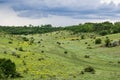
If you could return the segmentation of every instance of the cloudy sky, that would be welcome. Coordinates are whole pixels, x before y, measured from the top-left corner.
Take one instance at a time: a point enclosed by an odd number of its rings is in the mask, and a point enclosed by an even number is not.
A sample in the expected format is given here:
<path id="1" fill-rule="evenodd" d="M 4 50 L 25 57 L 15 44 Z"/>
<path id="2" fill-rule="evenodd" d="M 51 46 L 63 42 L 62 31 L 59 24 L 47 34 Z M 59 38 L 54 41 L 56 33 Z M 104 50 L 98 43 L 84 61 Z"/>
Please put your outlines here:
<path id="1" fill-rule="evenodd" d="M 107 21 L 105 20 L 114 22 L 115 21 L 119 21 L 120 19 L 120 0 L 0 0 L 0 25 L 27 25 L 31 24 L 36 25 L 47 24 L 51 24 L 55 26 L 61 26 L 72 25 L 87 22 L 96 22 Z"/>

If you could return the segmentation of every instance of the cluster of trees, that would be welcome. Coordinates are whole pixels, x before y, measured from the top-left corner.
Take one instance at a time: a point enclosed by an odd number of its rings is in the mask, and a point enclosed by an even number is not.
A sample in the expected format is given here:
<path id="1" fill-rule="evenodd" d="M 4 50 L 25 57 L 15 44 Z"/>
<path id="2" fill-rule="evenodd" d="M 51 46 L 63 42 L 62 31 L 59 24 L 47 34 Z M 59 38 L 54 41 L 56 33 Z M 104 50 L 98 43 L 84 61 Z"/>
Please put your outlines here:
<path id="1" fill-rule="evenodd" d="M 97 33 L 101 35 L 105 35 L 109 34 L 120 33 L 120 22 L 110 23 L 112 22 L 105 21 L 107 22 L 97 23 L 88 23 L 76 25 L 64 27 L 52 27 L 52 25 L 48 24 L 49 25 L 35 26 L 31 25 L 27 26 L 16 26 L 18 27 L 10 26 L 12 27 L 4 26 L 0 26 L 0 32 L 4 32 L 12 34 L 31 34 L 42 33 L 46 33 L 55 31 L 64 30 L 69 30 L 75 32 L 73 33 L 88 32 L 93 32 Z"/>
<path id="2" fill-rule="evenodd" d="M 0 32 L 4 32 L 10 34 L 17 34 L 15 35 L 27 34 L 25 35 L 30 34 L 42 33 L 46 33 L 60 30 L 62 29 L 59 27 L 52 27 L 52 25 L 48 24 L 49 25 L 35 26 L 31 25 L 27 26 L 0 26 Z"/>
<path id="3" fill-rule="evenodd" d="M 107 22 L 97 23 L 88 23 L 82 24 L 71 26 L 65 27 L 66 30 L 70 30 L 74 32 L 74 33 L 85 32 L 94 32 L 104 36 L 105 35 L 109 34 L 120 33 L 120 22 L 115 22 L 114 24 L 110 22 L 106 21 Z"/>

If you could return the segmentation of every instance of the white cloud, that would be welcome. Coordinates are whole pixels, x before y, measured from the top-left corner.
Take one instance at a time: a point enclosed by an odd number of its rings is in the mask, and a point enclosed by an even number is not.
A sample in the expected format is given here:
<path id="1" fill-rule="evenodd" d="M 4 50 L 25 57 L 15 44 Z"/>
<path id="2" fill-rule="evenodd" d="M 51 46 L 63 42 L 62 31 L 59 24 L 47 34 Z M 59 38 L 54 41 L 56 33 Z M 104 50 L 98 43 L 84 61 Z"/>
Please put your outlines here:
<path id="1" fill-rule="evenodd" d="M 36 25 L 47 24 L 51 24 L 56 26 L 60 26 L 76 24 L 87 22 L 99 22 L 107 20 L 112 21 L 119 20 L 118 17 L 120 16 L 119 11 L 120 13 L 119 8 L 120 6 L 114 6 L 114 4 L 116 4 L 120 3 L 120 1 L 118 0 L 83 0 L 47 0 L 8 0 L 12 2 L 5 2 L 4 4 L 0 3 L 0 25 L 26 25 L 31 24 Z M 111 3 L 111 1 L 115 2 L 113 3 Z M 44 17 L 41 17 L 42 16 Z"/>
<path id="2" fill-rule="evenodd" d="M 17 25 L 18 26 L 23 25 L 27 25 L 31 24 L 35 25 L 48 24 L 54 24 L 52 25 L 57 26 L 70 25 L 78 23 L 78 21 L 77 20 L 66 17 L 60 16 L 52 16 L 49 18 L 35 19 L 31 19 L 22 17 L 18 17 L 17 14 L 16 12 L 15 14 L 15 12 L 12 8 L 8 7 L 0 7 L 0 25 L 6 25 L 4 26 L 11 25 L 9 26 Z"/>
<path id="3" fill-rule="evenodd" d="M 116 4 L 116 5 L 120 4 L 120 0 L 101 0 L 101 3 L 107 3 L 108 4 L 112 2 Z"/>
<path id="4" fill-rule="evenodd" d="M 17 25 L 18 26 L 23 25 L 27 25 L 31 24 L 35 25 L 48 24 L 52 24 L 54 26 L 64 26 L 76 24 L 87 22 L 101 22 L 104 20 L 90 20 L 90 21 L 86 19 L 81 19 L 83 20 L 79 19 L 75 19 L 63 16 L 52 16 L 48 18 L 36 19 L 31 19 L 22 17 L 18 17 L 17 14 L 16 12 L 15 14 L 15 12 L 12 8 L 6 7 L 3 8 L 2 6 L 0 9 L 0 25 L 6 25 L 4 26 L 11 25 L 9 26 Z"/>
<path id="5" fill-rule="evenodd" d="M 22 18 L 17 16 L 17 14 L 12 8 L 8 7 L 0 7 L 0 25 L 12 25 L 10 26 L 15 25 L 23 25 L 34 24 L 39 24 L 43 23 L 44 25 L 44 21 L 40 20 L 34 20 L 27 18 L 23 18 L 22 16 Z M 38 22 L 39 22 L 40 23 L 38 23 Z"/>

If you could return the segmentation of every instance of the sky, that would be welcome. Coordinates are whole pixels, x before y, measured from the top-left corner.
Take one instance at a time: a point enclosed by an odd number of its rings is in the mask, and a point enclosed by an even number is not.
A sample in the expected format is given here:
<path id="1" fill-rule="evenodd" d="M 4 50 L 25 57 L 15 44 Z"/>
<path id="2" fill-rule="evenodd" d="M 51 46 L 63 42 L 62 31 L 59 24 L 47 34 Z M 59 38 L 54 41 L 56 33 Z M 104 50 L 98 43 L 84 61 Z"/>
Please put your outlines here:
<path id="1" fill-rule="evenodd" d="M 29 25 L 30 24 L 34 25 L 51 24 L 54 26 L 65 26 L 74 25 L 87 22 L 100 22 L 109 21 L 113 22 L 118 21 L 120 20 L 120 0 L 0 0 L 0 25 L 11 26 Z"/>

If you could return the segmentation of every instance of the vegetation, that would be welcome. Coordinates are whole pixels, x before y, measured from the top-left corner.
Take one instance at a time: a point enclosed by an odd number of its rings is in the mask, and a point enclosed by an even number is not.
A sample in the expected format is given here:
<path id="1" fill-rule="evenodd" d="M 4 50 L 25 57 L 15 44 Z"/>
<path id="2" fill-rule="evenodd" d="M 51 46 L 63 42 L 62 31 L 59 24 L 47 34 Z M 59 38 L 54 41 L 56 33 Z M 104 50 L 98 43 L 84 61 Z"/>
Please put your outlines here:
<path id="1" fill-rule="evenodd" d="M 14 64 L 11 60 L 7 59 L 0 59 L 0 79 L 3 79 L 16 77 L 20 77 L 20 73 L 19 75 L 16 71 L 16 69 L 15 62 Z"/>
<path id="2" fill-rule="evenodd" d="M 101 44 L 102 42 L 103 41 L 99 38 L 98 37 L 95 41 L 95 44 Z"/>
<path id="3" fill-rule="evenodd" d="M 106 21 L 107 22 L 97 23 L 88 23 L 82 24 L 71 26 L 66 27 L 65 30 L 70 30 L 74 32 L 75 34 L 81 32 L 85 33 L 88 32 L 94 32 L 103 36 L 109 34 L 119 33 L 120 31 L 120 22 L 117 22 L 113 24 L 113 23 Z"/>
<path id="4" fill-rule="evenodd" d="M 120 28 L 119 23 L 117 23 L 113 24 L 109 22 L 105 22 L 103 23 L 87 23 L 74 26 L 62 27 L 53 27 L 49 25 L 48 27 L 42 26 L 38 27 L 34 26 L 16 27 L 0 27 L 0 77 L 2 80 L 6 79 L 11 80 L 118 80 L 120 79 L 119 75 L 120 75 L 120 43 L 120 34 L 118 30 L 115 30 Z M 21 73 L 22 77 L 20 79 L 19 77 Z M 2 67 L 5 66 L 7 67 Z"/>
<path id="5" fill-rule="evenodd" d="M 56 31 L 65 30 L 73 31 L 75 33 L 73 34 L 80 33 L 86 33 L 86 32 L 88 33 L 93 32 L 99 34 L 103 36 L 109 34 L 111 34 L 120 33 L 120 22 L 115 22 L 114 24 L 110 22 L 106 21 L 107 22 L 97 23 L 88 23 L 76 25 L 64 27 L 51 27 L 53 26 L 49 24 L 47 25 L 35 26 L 31 25 L 27 26 L 16 26 L 18 27 L 14 26 L 8 26 L 10 27 L 6 26 L 0 26 L 0 32 L 2 32 L 12 34 L 27 34 L 25 35 L 29 34 L 33 34 L 42 33 L 40 34 L 45 33 L 52 32 Z M 82 35 L 81 37 L 83 40 L 84 36 L 84 35 Z"/>
<path id="6" fill-rule="evenodd" d="M 84 70 L 85 72 L 89 72 L 94 74 L 95 72 L 94 68 L 90 66 L 88 68 L 87 66 Z"/>
<path id="7" fill-rule="evenodd" d="M 106 36 L 105 45 L 106 47 L 110 47 L 111 46 L 111 42 L 109 38 L 107 37 Z"/>
<path id="8" fill-rule="evenodd" d="M 61 30 L 61 27 L 52 27 L 49 23 L 48 25 L 36 26 L 31 25 L 27 26 L 0 26 L 0 32 L 4 32 L 5 33 L 19 35 L 17 34 L 21 35 L 19 34 L 25 34 L 25 35 L 29 34 L 33 34 L 42 33 L 40 34 L 45 33 L 56 31 Z M 25 40 L 27 40 L 26 38 Z M 24 40 L 24 37 L 23 38 Z"/>

